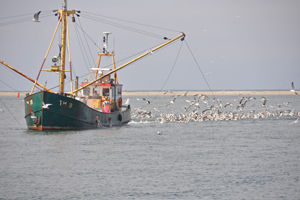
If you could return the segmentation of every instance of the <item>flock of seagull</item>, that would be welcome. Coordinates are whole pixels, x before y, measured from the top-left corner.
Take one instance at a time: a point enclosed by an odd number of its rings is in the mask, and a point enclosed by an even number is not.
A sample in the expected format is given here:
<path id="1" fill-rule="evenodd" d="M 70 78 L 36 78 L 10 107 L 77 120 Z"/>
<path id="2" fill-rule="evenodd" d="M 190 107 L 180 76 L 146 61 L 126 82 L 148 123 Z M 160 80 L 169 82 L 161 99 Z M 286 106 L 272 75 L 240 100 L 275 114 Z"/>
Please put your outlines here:
<path id="1" fill-rule="evenodd" d="M 201 94 L 191 95 L 187 96 L 188 91 L 183 95 L 173 95 L 169 103 L 156 107 L 153 106 L 150 111 L 144 109 L 150 106 L 150 101 L 145 98 L 136 100 L 144 100 L 146 105 L 138 108 L 133 108 L 132 117 L 133 120 L 138 121 L 142 123 L 151 122 L 165 123 L 170 122 L 177 122 L 184 123 L 191 122 L 214 121 L 223 121 L 247 119 L 272 118 L 279 119 L 283 117 L 299 117 L 298 119 L 290 124 L 297 123 L 300 118 L 300 112 L 295 109 L 290 109 L 292 103 L 287 101 L 282 104 L 272 105 L 267 104 L 268 100 L 265 96 L 258 100 L 253 96 L 248 95 L 240 97 L 224 104 L 218 99 L 212 98 L 211 100 L 208 96 Z M 185 98 L 186 105 L 181 108 L 182 112 L 176 113 L 171 109 L 171 105 L 174 105 L 178 98 Z M 257 111 L 252 108 L 255 105 L 253 101 L 259 101 L 259 103 L 262 107 L 261 111 Z M 165 108 L 169 108 L 169 112 L 161 112 Z M 192 97 L 192 99 L 188 98 Z"/>

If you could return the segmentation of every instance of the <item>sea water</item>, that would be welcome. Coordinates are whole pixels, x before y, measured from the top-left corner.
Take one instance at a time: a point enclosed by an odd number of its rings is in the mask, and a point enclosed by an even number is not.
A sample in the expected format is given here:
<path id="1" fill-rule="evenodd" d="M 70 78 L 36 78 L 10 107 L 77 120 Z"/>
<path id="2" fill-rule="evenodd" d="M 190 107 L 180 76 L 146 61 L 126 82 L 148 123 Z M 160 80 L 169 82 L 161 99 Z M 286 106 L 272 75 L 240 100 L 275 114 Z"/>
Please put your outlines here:
<path id="1" fill-rule="evenodd" d="M 21 98 L 9 96 L 1 96 L 0 111 L 0 199 L 300 199 L 300 122 L 294 123 L 299 116 L 295 115 L 276 118 L 245 119 L 234 121 L 209 121 L 180 123 L 176 122 L 160 123 L 150 119 L 142 121 L 138 118 L 134 119 L 126 126 L 79 131 L 46 131 L 40 132 L 28 130 L 24 118 L 24 103 Z M 124 102 L 129 97 L 131 107 L 150 111 L 158 117 L 162 113 L 176 113 L 185 112 L 182 108 L 188 103 L 183 99 L 177 99 L 174 104 L 167 107 L 160 107 L 172 100 L 172 96 L 159 96 L 153 101 L 154 96 L 124 96 Z M 276 105 L 281 104 L 283 110 L 289 110 L 300 111 L 300 97 L 296 95 L 267 95 L 267 105 Z M 277 109 L 269 107 L 263 107 L 260 103 L 261 95 L 256 95 L 257 100 L 250 103 L 244 112 Z M 215 96 L 224 104 L 234 99 L 240 99 L 242 96 Z M 223 111 L 235 109 L 236 105 L 224 108 Z M 141 98 L 146 98 L 151 101 L 150 106 Z M 286 101 L 291 102 L 289 106 L 284 105 Z M 161 113 L 153 110 L 154 105 Z M 203 110 L 205 106 L 201 105 L 199 110 Z M 193 96 L 186 97 L 192 101 Z M 163 135 L 158 135 L 159 130 Z"/>

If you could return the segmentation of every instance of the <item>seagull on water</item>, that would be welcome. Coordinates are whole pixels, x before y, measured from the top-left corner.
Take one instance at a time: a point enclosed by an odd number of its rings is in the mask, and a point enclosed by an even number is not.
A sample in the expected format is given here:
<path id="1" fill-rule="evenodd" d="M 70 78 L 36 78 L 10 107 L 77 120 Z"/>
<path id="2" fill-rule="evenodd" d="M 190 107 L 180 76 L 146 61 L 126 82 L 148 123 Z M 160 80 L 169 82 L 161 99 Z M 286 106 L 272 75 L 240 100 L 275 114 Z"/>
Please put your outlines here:
<path id="1" fill-rule="evenodd" d="M 295 91 L 294 87 L 294 83 L 292 81 L 291 85 L 292 89 L 290 91 L 295 93 L 296 95 L 299 94 Z"/>
<path id="2" fill-rule="evenodd" d="M 43 101 L 42 105 L 43 104 L 42 108 L 47 109 L 49 109 L 49 106 L 53 105 L 51 104 L 45 104 Z"/>
<path id="3" fill-rule="evenodd" d="M 157 134 L 158 135 L 162 135 L 162 132 L 158 131 Z"/>
<path id="4" fill-rule="evenodd" d="M 40 11 L 34 14 L 34 18 L 31 20 L 34 22 L 40 22 L 39 19 L 39 14 L 42 12 Z"/>

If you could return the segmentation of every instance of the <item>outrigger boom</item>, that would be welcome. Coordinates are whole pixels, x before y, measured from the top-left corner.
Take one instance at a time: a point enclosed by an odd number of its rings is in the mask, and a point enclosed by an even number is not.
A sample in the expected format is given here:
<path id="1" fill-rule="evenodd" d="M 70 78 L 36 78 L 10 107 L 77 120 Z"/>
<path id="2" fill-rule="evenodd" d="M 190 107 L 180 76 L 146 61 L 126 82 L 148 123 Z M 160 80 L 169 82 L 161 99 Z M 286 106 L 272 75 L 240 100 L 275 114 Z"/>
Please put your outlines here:
<path id="1" fill-rule="evenodd" d="M 21 72 L 17 70 L 1 60 L 0 59 L 0 63 L 1 63 L 10 69 L 14 71 L 27 79 L 36 84 L 45 90 L 52 93 L 54 92 L 52 91 L 39 83 L 34 80 Z"/>
<path id="2" fill-rule="evenodd" d="M 121 69 L 138 60 L 148 55 L 149 53 L 148 51 L 140 56 L 130 61 L 115 69 L 109 72 L 94 80 L 75 90 L 70 93 L 71 94 L 73 94 L 81 90 L 90 85 L 111 74 L 116 72 Z M 184 38 L 185 36 L 185 34 L 183 32 L 182 34 L 166 42 L 151 50 L 151 52 L 154 52 L 172 42 L 176 41 L 177 39 Z"/>

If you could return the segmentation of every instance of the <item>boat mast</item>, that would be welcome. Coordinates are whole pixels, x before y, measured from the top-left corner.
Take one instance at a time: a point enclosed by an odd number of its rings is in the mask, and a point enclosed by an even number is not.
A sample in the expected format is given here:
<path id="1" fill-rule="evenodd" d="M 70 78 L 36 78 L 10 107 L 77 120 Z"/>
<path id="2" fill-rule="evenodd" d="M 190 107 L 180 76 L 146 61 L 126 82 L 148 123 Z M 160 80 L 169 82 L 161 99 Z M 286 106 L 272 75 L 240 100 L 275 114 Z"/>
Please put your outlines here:
<path id="1" fill-rule="evenodd" d="M 62 20 L 62 35 L 61 42 L 62 46 L 61 53 L 61 61 L 60 78 L 60 88 L 59 93 L 62 95 L 64 92 L 65 73 L 65 61 L 66 53 L 65 55 L 66 49 L 66 40 L 67 22 L 67 15 L 68 17 L 67 10 L 67 0 L 64 0 L 63 9 L 60 14 L 61 14 Z"/>

